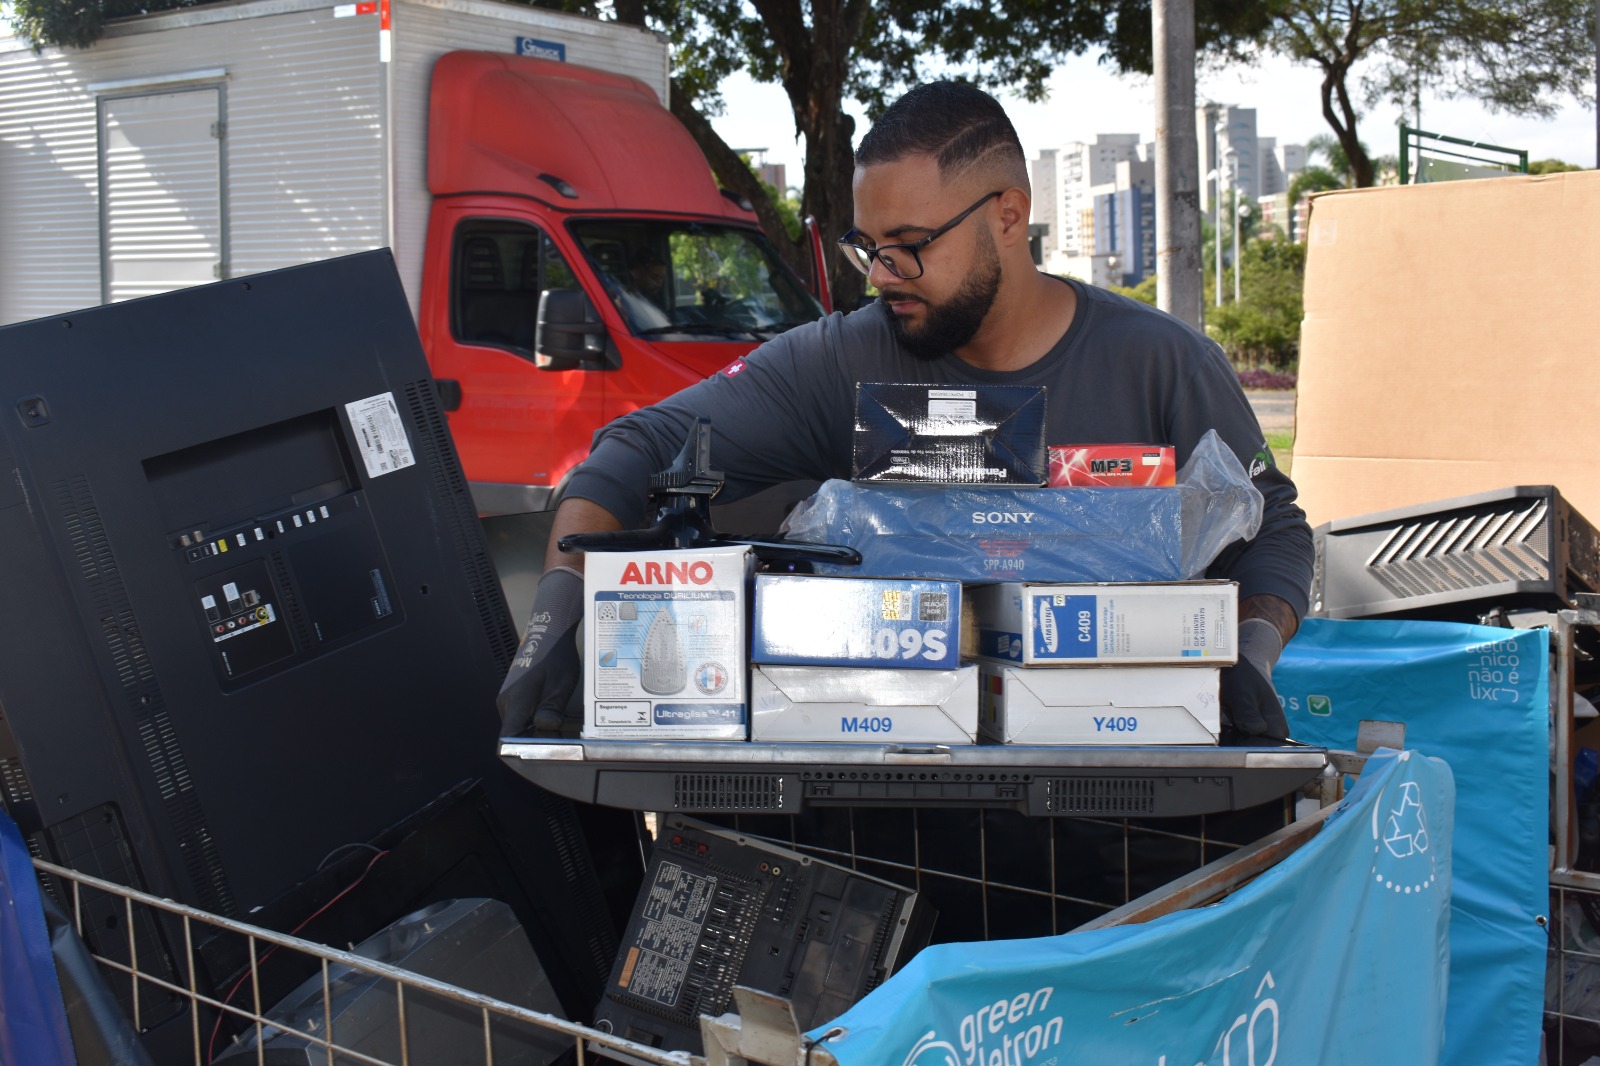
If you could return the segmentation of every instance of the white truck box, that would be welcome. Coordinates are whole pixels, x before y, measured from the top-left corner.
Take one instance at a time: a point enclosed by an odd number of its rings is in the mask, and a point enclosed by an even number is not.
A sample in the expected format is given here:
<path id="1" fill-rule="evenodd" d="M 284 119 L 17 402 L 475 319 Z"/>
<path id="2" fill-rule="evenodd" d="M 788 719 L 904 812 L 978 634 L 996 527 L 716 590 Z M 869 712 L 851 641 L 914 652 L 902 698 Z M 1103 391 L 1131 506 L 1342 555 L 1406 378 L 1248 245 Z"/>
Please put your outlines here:
<path id="1" fill-rule="evenodd" d="M 391 24 L 386 62 L 377 4 L 340 5 L 319 0 L 247 0 L 111 21 L 102 40 L 87 49 L 48 47 L 36 53 L 0 23 L 0 325 L 386 246 L 392 248 L 414 315 L 417 311 L 430 198 L 425 176 L 428 96 L 432 65 L 443 53 L 463 49 L 514 52 L 521 48 L 639 78 L 667 100 L 668 58 L 666 42 L 644 29 L 488 0 L 388 0 Z"/>

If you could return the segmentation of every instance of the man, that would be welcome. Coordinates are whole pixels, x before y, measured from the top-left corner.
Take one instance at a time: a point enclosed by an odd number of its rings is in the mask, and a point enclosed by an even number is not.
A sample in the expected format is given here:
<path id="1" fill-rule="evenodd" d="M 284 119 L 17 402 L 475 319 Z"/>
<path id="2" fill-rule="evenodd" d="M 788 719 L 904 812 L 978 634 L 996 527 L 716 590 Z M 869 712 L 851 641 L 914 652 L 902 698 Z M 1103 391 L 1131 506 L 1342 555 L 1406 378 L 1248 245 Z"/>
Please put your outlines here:
<path id="1" fill-rule="evenodd" d="M 720 373 L 651 407 L 618 420 L 597 434 L 591 458 L 575 473 L 556 516 L 534 616 L 500 700 L 506 732 L 559 730 L 560 713 L 581 673 L 572 635 L 582 611 L 581 556 L 562 554 L 554 545 L 566 534 L 637 526 L 647 518 L 646 479 L 674 459 L 695 416 L 710 416 L 713 433 L 712 467 L 726 472 L 725 496 L 732 499 L 783 480 L 849 477 L 854 384 L 860 381 L 1046 385 L 1050 443 L 1154 441 L 1173 444 L 1181 464 L 1204 433 L 1214 427 L 1251 473 L 1267 504 L 1257 538 L 1229 546 L 1209 572 L 1240 582 L 1240 663 L 1222 672 L 1223 720 L 1235 740 L 1286 738 L 1288 727 L 1270 680 L 1272 667 L 1307 607 L 1313 543 L 1291 481 L 1275 469 L 1258 424 L 1226 359 L 1216 344 L 1176 319 L 1100 289 L 1037 272 L 1027 244 L 1030 197 L 1024 154 L 1009 119 L 994 98 L 962 82 L 938 82 L 915 88 L 890 107 L 860 143 L 853 182 L 855 226 L 839 243 L 881 293 L 879 302 L 847 316 L 838 314 L 781 335 Z"/>

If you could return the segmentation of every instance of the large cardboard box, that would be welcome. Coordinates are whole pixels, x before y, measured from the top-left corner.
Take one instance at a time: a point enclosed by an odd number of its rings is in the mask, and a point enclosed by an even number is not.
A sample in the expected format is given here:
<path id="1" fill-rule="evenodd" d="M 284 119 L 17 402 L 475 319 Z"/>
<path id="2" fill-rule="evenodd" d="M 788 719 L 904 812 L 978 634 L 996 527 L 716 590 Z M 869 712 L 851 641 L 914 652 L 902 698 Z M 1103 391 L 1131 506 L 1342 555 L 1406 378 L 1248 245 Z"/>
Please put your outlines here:
<path id="1" fill-rule="evenodd" d="M 1310 211 L 1293 474 L 1311 524 L 1521 484 L 1554 484 L 1581 514 L 1600 517 L 1600 421 L 1572 416 L 1594 389 L 1595 338 L 1600 332 L 1600 239 L 1600 171 L 1333 192 L 1314 197 Z"/>

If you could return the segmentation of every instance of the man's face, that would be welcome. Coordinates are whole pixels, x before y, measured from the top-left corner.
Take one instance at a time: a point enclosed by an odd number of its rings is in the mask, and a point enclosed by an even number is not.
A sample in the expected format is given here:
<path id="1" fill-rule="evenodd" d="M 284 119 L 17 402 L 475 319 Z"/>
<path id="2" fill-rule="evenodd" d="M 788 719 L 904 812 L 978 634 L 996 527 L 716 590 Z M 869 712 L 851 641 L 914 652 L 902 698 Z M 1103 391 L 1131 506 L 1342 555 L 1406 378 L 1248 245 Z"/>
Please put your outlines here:
<path id="1" fill-rule="evenodd" d="M 900 280 L 875 260 L 869 277 L 890 312 L 898 341 L 918 358 L 934 360 L 968 343 L 983 323 L 998 292 L 1002 272 L 999 256 L 987 222 L 993 201 L 919 251 L 924 273 L 914 280 Z M 945 184 L 932 157 L 916 156 L 857 168 L 853 181 L 855 230 L 867 246 L 914 242 L 931 234 L 989 190 L 969 183 Z"/>
<path id="2" fill-rule="evenodd" d="M 666 268 L 664 264 L 658 263 L 646 263 L 635 268 L 634 275 L 637 288 L 643 293 L 654 294 L 660 292 L 664 284 L 666 275 Z"/>

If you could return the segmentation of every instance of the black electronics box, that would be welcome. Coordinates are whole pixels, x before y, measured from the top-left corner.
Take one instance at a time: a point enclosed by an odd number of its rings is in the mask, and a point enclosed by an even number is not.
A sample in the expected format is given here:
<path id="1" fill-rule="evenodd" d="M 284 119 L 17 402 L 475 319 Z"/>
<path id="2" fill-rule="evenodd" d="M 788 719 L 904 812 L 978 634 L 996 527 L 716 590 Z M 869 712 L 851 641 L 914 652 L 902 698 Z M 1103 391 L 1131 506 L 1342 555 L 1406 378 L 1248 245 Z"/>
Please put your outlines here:
<path id="1" fill-rule="evenodd" d="M 855 481 L 1034 486 L 1045 486 L 1049 475 L 1046 439 L 1046 388 L 1027 386 L 857 383 L 852 476 Z"/>
<path id="2" fill-rule="evenodd" d="M 1407 617 L 1470 622 L 1495 607 L 1555 609 L 1571 604 L 1574 594 L 1600 592 L 1600 533 L 1551 486 L 1516 486 L 1452 499 L 1330 522 L 1315 529 L 1315 568 L 1311 600 L 1312 614 L 1333 618 Z"/>
<path id="3" fill-rule="evenodd" d="M 733 1008 L 733 986 L 742 985 L 789 999 L 802 1032 L 833 1020 L 871 991 L 929 942 L 935 914 L 916 891 L 674 814 L 661 824 L 636 906 L 595 1019 L 595 1027 L 645 1045 L 702 1054 L 698 1017 L 717 1017 Z"/>

